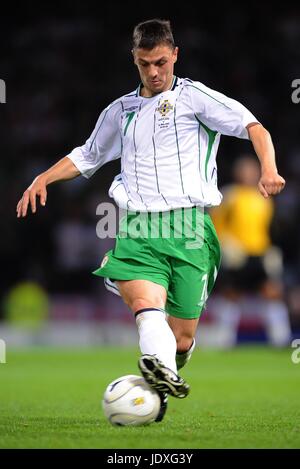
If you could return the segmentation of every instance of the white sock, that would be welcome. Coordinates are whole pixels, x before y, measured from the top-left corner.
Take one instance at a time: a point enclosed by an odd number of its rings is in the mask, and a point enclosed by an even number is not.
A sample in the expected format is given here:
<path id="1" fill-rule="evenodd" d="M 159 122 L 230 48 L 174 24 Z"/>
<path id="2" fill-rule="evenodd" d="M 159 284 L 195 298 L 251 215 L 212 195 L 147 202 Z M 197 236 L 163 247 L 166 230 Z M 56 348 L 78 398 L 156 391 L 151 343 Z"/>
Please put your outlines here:
<path id="1" fill-rule="evenodd" d="M 147 308 L 140 310 L 136 316 L 136 321 L 140 338 L 139 342 L 141 353 L 146 354 L 155 355 L 165 366 L 169 368 L 177 374 L 177 369 L 175 357 L 176 355 L 176 339 L 170 327 L 167 322 L 164 310 L 155 308 Z"/>
<path id="2" fill-rule="evenodd" d="M 263 316 L 265 324 L 268 337 L 272 345 L 279 347 L 289 345 L 291 338 L 291 329 L 289 317 L 288 310 L 285 304 L 281 301 L 277 301 L 275 300 L 271 301 L 266 300 L 265 303 Z"/>
<path id="3" fill-rule="evenodd" d="M 178 370 L 182 368 L 190 359 L 193 352 L 195 348 L 195 339 L 194 337 L 192 344 L 189 349 L 185 352 L 177 352 L 176 355 L 176 362 L 177 368 Z"/>

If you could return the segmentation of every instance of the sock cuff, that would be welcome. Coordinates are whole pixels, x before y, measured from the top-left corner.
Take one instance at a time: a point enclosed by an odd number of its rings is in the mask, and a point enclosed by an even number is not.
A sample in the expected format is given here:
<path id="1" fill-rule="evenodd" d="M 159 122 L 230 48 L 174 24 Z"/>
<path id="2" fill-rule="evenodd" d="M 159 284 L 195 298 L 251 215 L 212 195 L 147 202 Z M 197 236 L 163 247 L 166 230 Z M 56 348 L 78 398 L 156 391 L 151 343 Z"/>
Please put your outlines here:
<path id="1" fill-rule="evenodd" d="M 187 351 L 183 352 L 178 352 L 177 350 L 176 355 L 180 355 L 178 356 L 188 354 L 190 352 L 191 352 L 195 345 L 195 338 L 193 338 L 193 341 L 191 345 Z"/>
<path id="2" fill-rule="evenodd" d="M 135 317 L 136 317 L 140 314 L 148 311 L 156 311 L 161 312 L 165 314 L 166 313 L 165 310 L 164 310 L 160 308 L 155 308 L 151 307 L 153 308 L 144 308 L 139 310 L 135 313 Z"/>

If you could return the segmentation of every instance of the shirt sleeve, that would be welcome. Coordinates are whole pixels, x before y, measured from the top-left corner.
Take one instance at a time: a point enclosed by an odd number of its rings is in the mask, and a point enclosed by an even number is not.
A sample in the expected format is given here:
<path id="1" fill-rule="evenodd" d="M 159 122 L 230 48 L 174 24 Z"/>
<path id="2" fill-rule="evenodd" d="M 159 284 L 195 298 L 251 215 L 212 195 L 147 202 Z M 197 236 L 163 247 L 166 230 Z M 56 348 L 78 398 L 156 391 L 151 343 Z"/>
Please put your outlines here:
<path id="1" fill-rule="evenodd" d="M 221 93 L 211 89 L 199 82 L 193 82 L 188 84 L 190 91 L 192 106 L 194 112 L 197 118 L 207 126 L 207 127 L 224 135 L 233 136 L 244 139 L 249 139 L 247 128 L 247 125 L 251 123 L 259 123 L 255 116 L 243 105 L 239 102 L 233 99 L 228 97 Z"/>
<path id="2" fill-rule="evenodd" d="M 91 135 L 82 146 L 77 147 L 72 150 L 70 154 L 66 155 L 74 164 L 84 177 L 89 178 L 102 166 L 108 162 L 116 159 L 121 156 L 122 147 L 121 136 L 119 126 L 119 119 L 121 107 L 120 101 L 118 101 L 113 103 L 101 112 L 95 127 Z"/>

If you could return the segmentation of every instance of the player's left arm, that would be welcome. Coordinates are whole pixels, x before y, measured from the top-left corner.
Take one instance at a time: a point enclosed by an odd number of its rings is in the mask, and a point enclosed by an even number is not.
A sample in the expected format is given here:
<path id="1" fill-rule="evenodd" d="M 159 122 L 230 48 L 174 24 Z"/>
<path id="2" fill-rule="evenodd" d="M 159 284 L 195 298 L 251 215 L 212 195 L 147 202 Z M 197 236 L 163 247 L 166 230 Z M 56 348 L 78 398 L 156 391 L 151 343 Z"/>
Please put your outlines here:
<path id="1" fill-rule="evenodd" d="M 285 185 L 285 180 L 278 173 L 275 156 L 275 152 L 270 133 L 259 123 L 255 122 L 247 125 L 248 134 L 261 165 L 261 176 L 258 185 L 259 191 L 266 199 L 271 195 L 279 194 L 283 189 Z"/>
<path id="2" fill-rule="evenodd" d="M 239 102 L 221 93 L 211 89 L 199 82 L 188 82 L 185 86 L 189 89 L 191 101 L 191 106 L 198 120 L 203 123 L 210 129 L 218 132 L 224 135 L 232 136 L 244 139 L 250 139 L 261 165 L 261 177 L 258 184 L 259 191 L 266 199 L 271 195 L 279 194 L 285 185 L 285 180 L 278 173 L 275 158 L 275 153 L 271 137 L 268 131 L 262 126 L 251 112 L 243 105 Z"/>

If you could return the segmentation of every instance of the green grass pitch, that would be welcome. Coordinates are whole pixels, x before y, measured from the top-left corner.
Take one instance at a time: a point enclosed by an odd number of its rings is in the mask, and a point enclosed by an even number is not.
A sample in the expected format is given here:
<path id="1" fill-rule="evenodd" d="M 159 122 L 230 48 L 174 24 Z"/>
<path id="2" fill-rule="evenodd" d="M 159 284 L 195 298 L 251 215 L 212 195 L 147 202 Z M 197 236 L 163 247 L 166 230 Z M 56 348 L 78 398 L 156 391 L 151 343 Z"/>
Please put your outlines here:
<path id="1" fill-rule="evenodd" d="M 181 400 L 170 398 L 168 411 L 163 422 L 142 427 L 124 428 L 113 427 L 105 420 L 100 403 L 106 385 L 114 379 L 125 374 L 139 374 L 137 366 L 138 350 L 124 348 L 54 349 L 38 348 L 8 351 L 6 364 L 0 364 L 0 448 L 158 448 L 300 448 L 300 403 L 299 398 L 300 366 L 291 362 L 291 349 L 277 350 L 260 347 L 241 347 L 228 351 L 210 351 L 197 349 L 187 367 L 181 371 L 191 386 L 191 392 L 188 398 Z"/>

